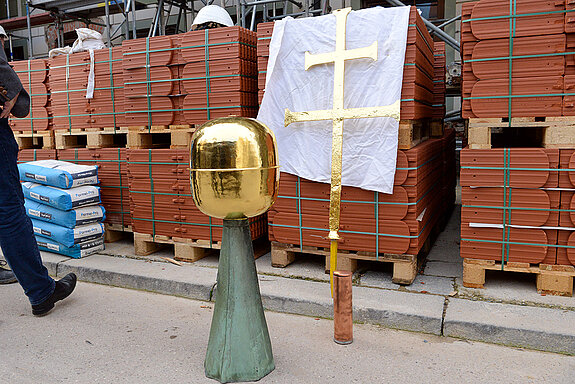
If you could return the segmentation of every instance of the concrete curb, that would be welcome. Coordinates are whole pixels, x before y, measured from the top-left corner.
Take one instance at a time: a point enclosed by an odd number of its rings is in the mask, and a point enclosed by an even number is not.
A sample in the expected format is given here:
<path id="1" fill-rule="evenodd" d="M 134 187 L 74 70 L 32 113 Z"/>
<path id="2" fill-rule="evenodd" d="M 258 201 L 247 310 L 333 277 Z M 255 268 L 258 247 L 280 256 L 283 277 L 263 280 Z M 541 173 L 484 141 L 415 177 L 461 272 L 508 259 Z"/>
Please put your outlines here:
<path id="1" fill-rule="evenodd" d="M 575 354 L 575 311 L 504 304 L 456 299 L 449 299 L 444 324 L 444 335 L 454 337 L 466 339 L 560 353 Z"/>
<path id="2" fill-rule="evenodd" d="M 395 290 L 355 286 L 353 291 L 354 311 L 354 320 L 396 329 L 420 332 L 486 342 L 575 355 L 575 311 L 484 302 L 453 298 L 437 295 L 413 293 Z M 167 263 L 101 255 L 94 255 L 78 260 L 45 253 L 41 256 L 51 274 L 61 277 L 72 271 L 83 281 L 179 296 L 204 301 L 213 300 L 217 269 L 208 267 L 200 267 L 190 264 L 179 266 Z M 333 318 L 329 283 L 259 274 L 260 289 L 265 310 L 327 318 Z"/>

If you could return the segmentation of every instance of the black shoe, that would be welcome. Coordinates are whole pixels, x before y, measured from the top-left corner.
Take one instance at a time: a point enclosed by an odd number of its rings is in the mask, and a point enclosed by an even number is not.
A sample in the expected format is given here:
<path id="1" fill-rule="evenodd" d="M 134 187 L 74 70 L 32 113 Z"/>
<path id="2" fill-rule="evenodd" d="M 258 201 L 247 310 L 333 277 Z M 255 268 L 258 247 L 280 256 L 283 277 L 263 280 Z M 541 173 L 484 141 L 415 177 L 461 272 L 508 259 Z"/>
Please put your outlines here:
<path id="1" fill-rule="evenodd" d="M 6 261 L 2 260 L 0 260 L 0 284 L 8 284 L 17 282 L 17 280 L 14 274 L 11 270 L 7 269 L 5 269 Z"/>
<path id="2" fill-rule="evenodd" d="M 76 285 L 77 278 L 74 273 L 70 273 L 58 281 L 55 282 L 55 289 L 51 296 L 43 302 L 36 305 L 32 305 L 32 311 L 33 315 L 38 316 L 44 316 L 54 307 L 54 303 L 58 301 L 62 300 L 70 295 L 73 291 Z"/>

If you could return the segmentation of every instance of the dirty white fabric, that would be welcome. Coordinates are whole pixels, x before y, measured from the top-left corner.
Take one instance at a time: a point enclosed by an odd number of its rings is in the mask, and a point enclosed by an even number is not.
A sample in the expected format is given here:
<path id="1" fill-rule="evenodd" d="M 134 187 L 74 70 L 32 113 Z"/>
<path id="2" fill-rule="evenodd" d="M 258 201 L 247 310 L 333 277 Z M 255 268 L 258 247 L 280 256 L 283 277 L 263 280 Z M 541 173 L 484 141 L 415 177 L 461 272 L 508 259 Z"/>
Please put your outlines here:
<path id="1" fill-rule="evenodd" d="M 297 112 L 333 109 L 333 64 L 316 65 L 305 71 L 304 60 L 306 50 L 313 54 L 335 51 L 336 16 L 330 15 L 300 19 L 287 18 L 276 22 L 270 44 L 270 57 L 267 70 L 267 84 L 258 119 L 274 130 L 278 144 L 280 170 L 311 180 L 329 183 L 331 178 L 332 121 L 300 122 L 284 127 L 285 108 Z M 358 59 L 345 61 L 344 108 L 374 107 L 390 105 L 400 100 L 410 7 L 376 8 L 349 12 L 347 20 L 347 50 L 366 47 L 378 40 L 378 60 Z M 391 118 L 372 118 L 366 119 L 344 120 L 342 184 L 392 194 L 396 162 L 398 137 L 398 122 Z"/>
<path id="2" fill-rule="evenodd" d="M 94 50 L 106 48 L 102 35 L 97 31 L 87 28 L 78 28 L 76 31 L 78 37 L 73 44 L 72 47 L 67 46 L 67 47 L 52 49 L 49 53 L 49 57 L 52 58 L 59 55 L 87 51 L 90 53 L 90 64 L 86 94 L 86 99 L 92 99 L 95 87 L 94 62 Z"/>

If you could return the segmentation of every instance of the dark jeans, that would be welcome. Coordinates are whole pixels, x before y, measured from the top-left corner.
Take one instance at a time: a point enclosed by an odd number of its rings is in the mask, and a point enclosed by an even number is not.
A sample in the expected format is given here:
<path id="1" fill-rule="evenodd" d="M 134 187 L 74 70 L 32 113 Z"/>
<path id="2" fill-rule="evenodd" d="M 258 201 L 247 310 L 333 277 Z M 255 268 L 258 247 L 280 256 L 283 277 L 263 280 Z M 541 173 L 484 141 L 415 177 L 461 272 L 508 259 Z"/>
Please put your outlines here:
<path id="1" fill-rule="evenodd" d="M 48 274 L 47 269 L 43 266 L 30 219 L 26 215 L 24 207 L 24 199 L 20 183 L 17 165 L 18 147 L 7 119 L 0 119 L 0 246 L 5 258 L 33 306 L 44 301 L 54 292 L 55 282 Z"/>

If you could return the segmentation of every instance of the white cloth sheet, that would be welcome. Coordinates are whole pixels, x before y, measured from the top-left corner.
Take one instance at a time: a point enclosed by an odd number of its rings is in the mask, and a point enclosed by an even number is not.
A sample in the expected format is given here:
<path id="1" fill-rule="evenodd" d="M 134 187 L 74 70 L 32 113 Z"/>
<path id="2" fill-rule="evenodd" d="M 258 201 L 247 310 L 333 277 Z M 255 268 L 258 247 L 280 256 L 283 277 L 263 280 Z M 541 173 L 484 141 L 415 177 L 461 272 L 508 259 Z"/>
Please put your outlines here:
<path id="1" fill-rule="evenodd" d="M 314 66 L 306 71 L 304 64 L 305 51 L 315 54 L 335 51 L 336 16 L 330 15 L 300 19 L 287 18 L 276 22 L 270 44 L 270 58 L 267 70 L 267 84 L 258 119 L 274 131 L 278 144 L 280 170 L 311 180 L 329 183 L 331 179 L 332 121 L 298 122 L 284 127 L 285 108 L 297 112 L 333 109 L 334 63 Z M 365 47 L 378 40 L 378 60 L 358 59 L 346 61 L 345 72 L 344 108 L 376 107 L 390 105 L 400 100 L 410 7 L 381 8 L 377 7 L 348 13 L 346 35 L 346 50 Z M 385 193 L 392 193 L 396 163 L 398 136 L 398 123 L 394 118 L 379 117 L 344 121 L 342 184 Z"/>

